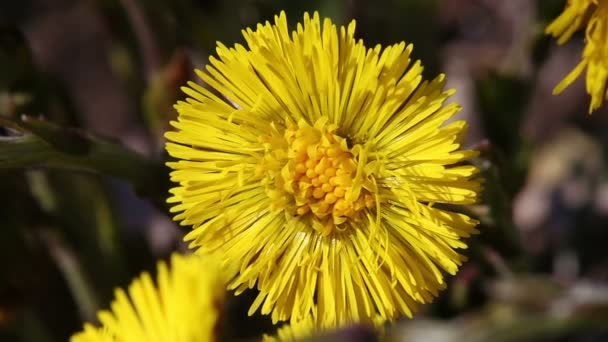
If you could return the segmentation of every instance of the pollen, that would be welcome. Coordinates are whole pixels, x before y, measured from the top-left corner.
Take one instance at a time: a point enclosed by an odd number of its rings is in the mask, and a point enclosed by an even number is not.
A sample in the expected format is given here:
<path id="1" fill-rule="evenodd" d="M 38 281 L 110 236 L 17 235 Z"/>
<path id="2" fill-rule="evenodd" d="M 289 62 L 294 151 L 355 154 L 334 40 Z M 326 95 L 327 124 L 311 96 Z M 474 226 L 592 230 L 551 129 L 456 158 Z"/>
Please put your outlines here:
<path id="1" fill-rule="evenodd" d="M 287 157 L 282 161 L 283 169 L 276 173 L 271 191 L 273 201 L 272 208 L 285 210 L 289 214 L 295 216 L 309 215 L 312 219 L 314 228 L 326 235 L 332 232 L 334 228 L 349 219 L 356 219 L 360 212 L 375 205 L 374 196 L 367 190 L 362 188 L 364 176 L 357 172 L 357 160 L 348 145 L 346 139 L 336 133 L 337 126 L 327 123 L 327 118 L 321 118 L 312 126 L 303 121 L 284 131 L 282 144 L 277 147 L 285 149 L 282 154 L 272 150 L 270 155 L 282 155 Z M 268 141 L 277 141 L 277 139 L 264 139 Z"/>

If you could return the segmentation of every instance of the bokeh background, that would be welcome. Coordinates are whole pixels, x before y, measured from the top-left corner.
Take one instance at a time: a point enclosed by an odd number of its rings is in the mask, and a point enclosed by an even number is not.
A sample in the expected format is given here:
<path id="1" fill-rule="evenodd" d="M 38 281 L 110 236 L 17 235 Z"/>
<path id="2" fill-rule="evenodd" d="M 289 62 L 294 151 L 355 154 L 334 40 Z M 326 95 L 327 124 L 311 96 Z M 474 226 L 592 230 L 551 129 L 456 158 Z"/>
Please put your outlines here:
<path id="1" fill-rule="evenodd" d="M 285 9 L 292 24 L 300 20 L 303 12 L 315 10 L 341 24 L 356 18 L 358 35 L 369 45 L 414 42 L 414 57 L 423 60 L 427 79 L 444 71 L 458 94 L 453 98 L 465 107 L 458 117 L 469 121 L 468 146 L 483 150 L 477 162 L 486 178 L 483 203 L 462 209 L 481 219 L 481 234 L 470 240 L 469 260 L 434 304 L 424 306 L 414 320 L 404 319 L 387 331 L 386 339 L 409 341 L 608 341 L 608 180 L 606 170 L 608 139 L 608 106 L 588 116 L 588 99 L 581 79 L 559 96 L 551 96 L 552 89 L 578 62 L 583 44 L 583 32 L 562 47 L 543 33 L 545 25 L 562 11 L 565 0 L 389 0 L 385 1 L 335 0 L 282 1 L 276 0 L 1 0 L 0 5 L 0 341 L 64 341 L 87 320 L 95 320 L 95 311 L 108 307 L 115 286 L 124 286 L 143 270 L 153 271 L 157 260 L 166 258 L 174 250 L 187 251 L 180 239 L 187 230 L 172 222 L 164 201 L 169 187 L 162 134 L 176 115 L 171 106 L 181 95 L 178 87 L 194 77 L 192 68 L 203 67 L 218 40 L 228 45 L 243 41 L 239 30 L 264 21 Z M 245 317 L 252 294 L 229 299 L 224 320 L 224 340 L 253 339 L 274 329 L 265 316 Z M 346 330 L 328 339 L 363 340 L 362 330 Z"/>

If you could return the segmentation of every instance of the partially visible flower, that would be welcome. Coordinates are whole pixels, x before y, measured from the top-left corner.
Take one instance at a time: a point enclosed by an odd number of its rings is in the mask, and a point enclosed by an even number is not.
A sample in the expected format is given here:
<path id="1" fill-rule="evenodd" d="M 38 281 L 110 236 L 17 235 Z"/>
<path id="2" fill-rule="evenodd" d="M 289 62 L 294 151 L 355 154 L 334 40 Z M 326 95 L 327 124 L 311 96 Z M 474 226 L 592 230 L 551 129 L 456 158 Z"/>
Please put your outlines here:
<path id="1" fill-rule="evenodd" d="M 285 324 L 279 327 L 276 332 L 276 335 L 264 335 L 262 342 L 294 341 L 299 340 L 313 336 L 313 334 L 321 332 L 317 328 L 313 319 L 311 315 L 306 318 L 294 323 L 290 324 Z"/>
<path id="2" fill-rule="evenodd" d="M 239 293 L 254 286 L 260 291 L 250 309 L 250 315 L 260 308 L 261 314 L 271 314 L 272 320 L 297 323 L 312 314 L 321 328 L 332 328 L 358 322 L 393 319 L 403 315 L 412 316 L 419 303 L 430 303 L 445 286 L 444 273 L 454 274 L 466 259 L 457 250 L 466 248 L 465 238 L 476 232 L 476 220 L 447 209 L 476 202 L 480 184 L 475 178 L 478 169 L 465 161 L 478 153 L 461 149 L 467 123 L 462 121 L 446 122 L 461 108 L 457 103 L 443 104 L 455 90 L 444 91 L 445 75 L 423 82 L 421 63 L 411 61 L 412 45 L 400 44 L 369 49 L 354 38 L 355 22 L 339 29 L 331 20 L 305 14 L 303 23 L 290 33 L 284 12 L 273 21 L 242 32 L 249 47 L 219 45 L 206 70 L 196 72 L 211 89 L 192 82 L 182 90 L 191 97 L 175 106 L 180 116 L 172 124 L 178 131 L 166 133 L 168 153 L 178 160 L 168 164 L 173 170 L 170 178 L 177 183 L 168 201 L 174 204 L 175 219 L 194 228 L 185 238 L 199 254 L 216 253 L 233 269 L 229 287 Z"/>
<path id="3" fill-rule="evenodd" d="M 163 262 L 159 262 L 157 269 L 157 280 L 155 286 L 149 273 L 145 272 L 131 283 L 127 293 L 122 289 L 117 289 L 110 310 L 98 312 L 98 317 L 102 327 L 96 327 L 89 323 L 85 323 L 84 330 L 72 336 L 71 342 L 102 342 L 119 341 L 123 342 L 160 341 L 192 342 L 216 340 L 217 327 L 223 303 L 225 288 L 218 265 L 207 259 L 196 255 L 184 256 L 174 253 L 171 258 L 171 269 Z"/>
<path id="4" fill-rule="evenodd" d="M 264 335 L 262 341 L 263 342 L 309 341 L 333 341 L 337 339 L 341 341 L 351 341 L 353 336 L 358 341 L 367 341 L 371 337 L 379 337 L 384 335 L 383 319 L 379 316 L 370 324 L 366 325 L 350 326 L 337 327 L 340 330 L 335 330 L 336 327 L 330 328 L 320 326 L 318 320 L 311 315 L 309 316 L 299 321 L 293 322 L 288 324 L 284 324 L 277 329 L 274 335 Z"/>
<path id="5" fill-rule="evenodd" d="M 582 60 L 555 88 L 553 93 L 558 94 L 575 81 L 586 68 L 586 91 L 591 97 L 591 102 L 589 108 L 589 114 L 600 107 L 605 99 L 608 99 L 607 83 L 608 79 L 608 0 L 568 0 L 566 7 L 561 15 L 548 25 L 545 32 L 557 38 L 560 45 L 568 41 L 575 32 L 586 25 L 585 34 L 585 45 L 582 56 Z"/>

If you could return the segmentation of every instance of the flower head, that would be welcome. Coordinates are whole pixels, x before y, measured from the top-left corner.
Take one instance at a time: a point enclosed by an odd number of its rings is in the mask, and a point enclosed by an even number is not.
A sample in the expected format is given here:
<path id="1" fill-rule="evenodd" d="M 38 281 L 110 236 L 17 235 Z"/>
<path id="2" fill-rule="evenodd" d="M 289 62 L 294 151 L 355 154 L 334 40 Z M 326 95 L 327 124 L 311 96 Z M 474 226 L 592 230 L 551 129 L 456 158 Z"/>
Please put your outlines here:
<path id="1" fill-rule="evenodd" d="M 475 232 L 476 220 L 448 210 L 443 204 L 470 204 L 476 202 L 480 182 L 471 179 L 478 169 L 463 162 L 477 153 L 460 149 L 466 125 L 462 120 L 445 124 L 460 108 L 458 104 L 442 105 L 454 91 L 442 91 L 446 79 L 442 74 L 430 82 L 422 80 L 420 62 L 411 63 L 412 46 L 401 43 L 385 48 L 368 49 L 354 38 L 355 22 L 339 29 L 330 20 L 304 14 L 304 22 L 290 33 L 284 12 L 273 21 L 242 32 L 248 45 L 229 48 L 220 44 L 205 71 L 196 71 L 209 88 L 191 82 L 182 90 L 191 97 L 175 106 L 180 115 L 173 125 L 178 131 L 166 133 L 168 152 L 179 161 L 169 163 L 176 187 L 171 190 L 176 220 L 193 228 L 186 238 L 198 253 L 218 253 L 233 269 L 229 286 L 238 293 L 255 286 L 260 291 L 250 310 L 272 315 L 272 320 L 298 322 L 313 314 L 321 327 L 333 327 L 347 323 L 411 316 L 418 303 L 430 302 L 445 285 L 443 271 L 454 274 L 465 258 L 456 251 L 467 246 L 462 240 Z"/>
<path id="2" fill-rule="evenodd" d="M 216 340 L 216 330 L 222 305 L 225 286 L 217 266 L 204 258 L 195 255 L 185 256 L 174 254 L 171 258 L 171 271 L 164 262 L 159 262 L 157 270 L 157 281 L 155 286 L 149 274 L 145 272 L 131 283 L 128 289 L 128 295 L 123 289 L 117 289 L 110 311 L 101 311 L 98 315 L 101 324 L 99 328 L 86 322 L 83 330 L 72 337 L 72 342 L 101 342 L 120 341 L 124 342 L 149 341 L 178 341 L 182 342 L 211 341 Z"/>
<path id="3" fill-rule="evenodd" d="M 608 0 L 569 0 L 563 13 L 548 26 L 545 31 L 557 38 L 560 45 L 568 41 L 575 32 L 586 25 L 585 38 L 585 46 L 583 51 L 582 60 L 554 89 L 554 94 L 559 94 L 579 77 L 583 70 L 586 69 L 586 91 L 591 97 L 591 102 L 589 108 L 589 114 L 599 108 L 608 95 L 607 83 L 608 79 Z"/>
<path id="4" fill-rule="evenodd" d="M 300 340 L 306 338 L 310 338 L 315 332 L 316 328 L 312 316 L 309 316 L 304 319 L 299 321 L 292 324 L 286 324 L 282 326 L 277 329 L 276 336 L 264 335 L 262 341 L 265 342 L 292 341 Z"/>
<path id="5" fill-rule="evenodd" d="M 354 326 L 340 331 L 332 328 L 324 327 L 319 326 L 319 321 L 311 315 L 301 320 L 292 322 L 288 324 L 284 324 L 277 329 L 275 335 L 263 335 L 262 342 L 292 341 L 333 340 L 349 340 L 356 336 L 358 340 L 367 340 L 366 336 L 375 337 L 380 340 L 384 340 L 384 329 L 382 317 L 376 316 L 376 320 L 365 326 Z"/>

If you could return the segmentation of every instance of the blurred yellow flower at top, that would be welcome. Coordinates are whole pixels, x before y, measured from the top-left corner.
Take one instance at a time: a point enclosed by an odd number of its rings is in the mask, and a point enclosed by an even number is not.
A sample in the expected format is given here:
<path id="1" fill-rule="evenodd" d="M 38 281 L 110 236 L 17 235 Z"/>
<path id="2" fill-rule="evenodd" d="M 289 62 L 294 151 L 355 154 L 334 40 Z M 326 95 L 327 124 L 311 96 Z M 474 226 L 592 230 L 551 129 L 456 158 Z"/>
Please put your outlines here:
<path id="1" fill-rule="evenodd" d="M 607 82 L 608 78 L 608 0 L 568 0 L 566 7 L 561 15 L 548 25 L 545 31 L 557 38 L 559 44 L 564 44 L 578 30 L 586 25 L 585 34 L 585 45 L 582 56 L 582 61 L 554 88 L 554 94 L 559 94 L 579 77 L 586 68 L 586 91 L 591 97 L 591 102 L 589 108 L 589 114 L 599 108 L 608 96 Z"/>
<path id="2" fill-rule="evenodd" d="M 355 21 L 342 28 L 314 13 L 290 31 L 284 12 L 270 22 L 243 31 L 247 47 L 237 44 L 232 49 L 220 44 L 205 71 L 196 71 L 207 87 L 191 82 L 183 90 L 190 98 L 177 104 L 178 120 L 171 123 L 178 131 L 166 133 L 168 153 L 178 160 L 168 164 L 173 170 L 170 177 L 177 183 L 168 202 L 174 203 L 175 219 L 194 229 L 185 237 L 200 254 L 217 253 L 231 270 L 229 287 L 239 293 L 254 286 L 260 291 L 250 310 L 270 314 L 274 323 L 289 320 L 295 324 L 313 315 L 319 328 L 330 328 L 356 322 L 394 319 L 403 315 L 411 316 L 420 303 L 428 303 L 445 287 L 444 272 L 454 274 L 465 259 L 457 250 L 468 247 L 463 240 L 475 231 L 477 221 L 444 206 L 476 203 L 480 182 L 473 179 L 479 169 L 465 162 L 478 152 L 461 149 L 466 126 L 464 121 L 447 122 L 461 107 L 455 103 L 443 105 L 454 90 L 443 90 L 446 81 L 443 74 L 430 81 L 422 81 L 422 64 L 411 60 L 412 46 L 402 42 L 385 48 L 368 48 L 354 37 Z"/>
<path id="3" fill-rule="evenodd" d="M 125 342 L 158 341 L 193 342 L 217 340 L 219 316 L 222 310 L 225 287 L 218 265 L 207 259 L 196 255 L 184 256 L 175 253 L 171 258 L 171 269 L 163 262 L 159 262 L 157 269 L 157 281 L 155 286 L 149 273 L 145 272 L 131 283 L 127 292 L 118 288 L 110 310 L 99 312 L 98 316 L 101 326 L 97 327 L 89 323 L 85 323 L 84 330 L 72 336 L 71 342 L 103 342 L 118 341 Z"/>

